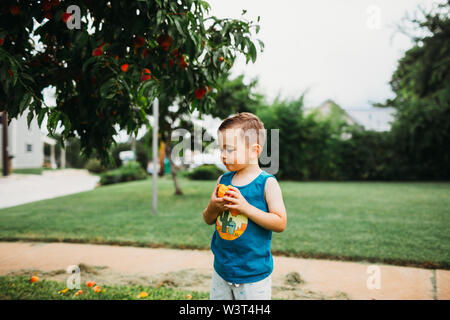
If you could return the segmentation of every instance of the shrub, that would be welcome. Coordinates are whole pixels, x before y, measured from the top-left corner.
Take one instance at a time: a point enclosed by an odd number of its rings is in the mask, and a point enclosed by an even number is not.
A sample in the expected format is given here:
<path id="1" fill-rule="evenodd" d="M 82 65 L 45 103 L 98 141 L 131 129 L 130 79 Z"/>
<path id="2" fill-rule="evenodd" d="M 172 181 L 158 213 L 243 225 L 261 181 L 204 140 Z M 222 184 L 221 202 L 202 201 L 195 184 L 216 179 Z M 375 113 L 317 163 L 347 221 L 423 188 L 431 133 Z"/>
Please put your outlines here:
<path id="1" fill-rule="evenodd" d="M 124 165 L 117 169 L 112 170 L 101 174 L 100 180 L 100 184 L 103 185 L 116 183 L 129 181 L 147 179 L 147 174 L 138 161 L 129 161 Z"/>
<path id="2" fill-rule="evenodd" d="M 94 158 L 90 158 L 92 159 L 89 159 L 85 166 L 85 167 L 89 172 L 96 173 L 100 173 L 105 171 L 106 169 L 105 167 L 101 165 L 101 163 L 98 159 Z"/>
<path id="3" fill-rule="evenodd" d="M 216 180 L 220 175 L 224 173 L 221 169 L 216 166 L 211 164 L 212 165 L 202 165 L 198 167 L 197 167 L 191 172 L 186 174 L 186 177 L 193 180 Z"/>

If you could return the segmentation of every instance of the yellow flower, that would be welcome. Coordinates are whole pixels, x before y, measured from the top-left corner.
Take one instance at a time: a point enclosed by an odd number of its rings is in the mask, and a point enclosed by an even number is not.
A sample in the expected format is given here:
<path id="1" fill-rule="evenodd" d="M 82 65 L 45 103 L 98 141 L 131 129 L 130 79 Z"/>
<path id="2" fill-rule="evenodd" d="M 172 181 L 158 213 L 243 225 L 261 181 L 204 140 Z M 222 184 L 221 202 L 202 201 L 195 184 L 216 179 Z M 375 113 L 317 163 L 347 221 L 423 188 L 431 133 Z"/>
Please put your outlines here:
<path id="1" fill-rule="evenodd" d="M 57 293 L 61 293 L 59 294 L 63 293 L 63 294 L 67 292 L 67 291 L 70 289 L 66 288 L 61 290 Z"/>
<path id="2" fill-rule="evenodd" d="M 149 296 L 148 295 L 148 293 L 144 291 L 143 291 L 136 297 L 141 298 Z"/>

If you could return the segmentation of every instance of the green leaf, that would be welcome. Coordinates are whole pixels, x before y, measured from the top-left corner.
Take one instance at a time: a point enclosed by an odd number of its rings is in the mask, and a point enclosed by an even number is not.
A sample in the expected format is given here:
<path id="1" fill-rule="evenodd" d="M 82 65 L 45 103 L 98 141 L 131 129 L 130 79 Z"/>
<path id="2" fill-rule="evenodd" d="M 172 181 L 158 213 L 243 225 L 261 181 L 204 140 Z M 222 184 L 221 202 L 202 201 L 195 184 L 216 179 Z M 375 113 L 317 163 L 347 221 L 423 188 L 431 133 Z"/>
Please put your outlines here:
<path id="1" fill-rule="evenodd" d="M 180 23 L 176 17 L 174 20 L 174 22 L 176 27 L 178 31 L 181 35 L 185 36 L 184 32 L 180 24 Z"/>
<path id="2" fill-rule="evenodd" d="M 33 76 L 32 78 L 29 74 L 23 73 L 21 73 L 21 76 L 26 79 L 30 81 L 31 83 L 35 84 L 35 82 L 33 78 Z"/>
<path id="3" fill-rule="evenodd" d="M 100 88 L 100 95 L 103 97 L 108 98 L 110 95 L 109 91 L 115 84 L 115 80 L 112 78 L 111 78 L 103 84 Z M 115 96 L 115 93 L 114 94 Z"/>
<path id="4" fill-rule="evenodd" d="M 19 106 L 19 113 L 22 113 L 26 108 L 29 104 L 31 100 L 32 96 L 29 92 L 26 92 L 23 96 Z"/>
<path id="5" fill-rule="evenodd" d="M 156 19 L 157 25 L 160 25 L 163 21 L 164 23 L 165 17 L 165 11 L 163 10 L 158 10 L 157 12 Z"/>
<path id="6" fill-rule="evenodd" d="M 87 67 L 96 60 L 97 57 L 91 57 L 85 61 L 82 67 L 82 72 L 84 73 Z"/>
<path id="7" fill-rule="evenodd" d="M 51 133 L 53 133 L 56 128 L 57 124 L 59 120 L 60 115 L 60 111 L 56 110 L 52 110 L 48 118 L 47 127 L 48 131 Z"/>
<path id="8" fill-rule="evenodd" d="M 249 42 L 249 51 L 253 64 L 256 60 L 257 54 L 255 44 L 254 46 L 253 42 L 249 41 L 248 44 Z"/>
<path id="9" fill-rule="evenodd" d="M 62 119 L 65 130 L 66 131 L 68 132 L 71 128 L 71 122 L 68 116 L 63 112 L 61 112 L 61 115 L 63 119 Z"/>
<path id="10" fill-rule="evenodd" d="M 209 11 L 210 7 L 210 5 L 205 1 L 200 1 L 201 5 L 203 6 L 207 13 Z"/>
<path id="11" fill-rule="evenodd" d="M 29 131 L 30 129 L 30 124 L 34 117 L 34 110 L 29 110 L 29 112 L 27 118 L 27 124 Z"/>
<path id="12" fill-rule="evenodd" d="M 38 118 L 38 124 L 40 128 L 42 123 L 42 122 L 47 112 L 47 108 L 43 108 L 39 111 Z"/>
<path id="13" fill-rule="evenodd" d="M 264 50 L 264 42 L 258 39 L 258 41 L 262 51 Z"/>

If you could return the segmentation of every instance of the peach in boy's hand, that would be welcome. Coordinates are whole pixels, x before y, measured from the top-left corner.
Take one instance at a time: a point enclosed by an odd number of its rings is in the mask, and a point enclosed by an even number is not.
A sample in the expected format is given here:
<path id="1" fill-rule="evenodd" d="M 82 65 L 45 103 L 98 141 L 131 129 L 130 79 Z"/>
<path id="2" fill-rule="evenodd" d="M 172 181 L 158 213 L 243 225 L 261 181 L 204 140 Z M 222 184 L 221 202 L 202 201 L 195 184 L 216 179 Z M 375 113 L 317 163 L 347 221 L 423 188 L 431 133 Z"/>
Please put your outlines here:
<path id="1" fill-rule="evenodd" d="M 225 209 L 230 211 L 230 213 L 234 216 L 245 213 L 249 204 L 248 203 L 241 193 L 239 189 L 233 186 L 229 185 L 228 186 L 222 185 L 221 189 L 222 189 L 223 194 L 222 198 L 228 202 L 224 205 Z"/>

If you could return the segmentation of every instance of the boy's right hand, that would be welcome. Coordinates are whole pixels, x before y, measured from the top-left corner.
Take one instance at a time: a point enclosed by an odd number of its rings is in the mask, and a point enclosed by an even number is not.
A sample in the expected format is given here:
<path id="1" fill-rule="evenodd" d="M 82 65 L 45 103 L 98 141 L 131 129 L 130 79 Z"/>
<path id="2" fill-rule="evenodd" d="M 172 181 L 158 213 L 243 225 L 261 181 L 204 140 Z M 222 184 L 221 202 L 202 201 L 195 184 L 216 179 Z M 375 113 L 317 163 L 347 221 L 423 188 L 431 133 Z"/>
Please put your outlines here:
<path id="1" fill-rule="evenodd" d="M 211 196 L 210 202 L 211 202 L 213 206 L 215 206 L 218 211 L 221 212 L 225 211 L 226 208 L 224 207 L 225 201 L 223 198 L 218 197 L 217 192 L 218 192 L 219 184 L 218 182 Z"/>

